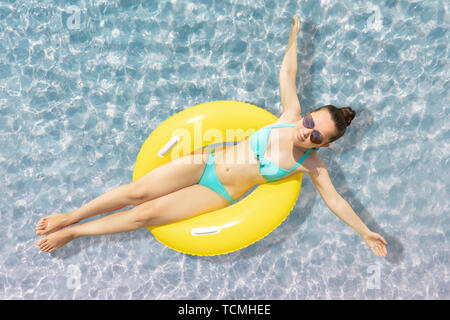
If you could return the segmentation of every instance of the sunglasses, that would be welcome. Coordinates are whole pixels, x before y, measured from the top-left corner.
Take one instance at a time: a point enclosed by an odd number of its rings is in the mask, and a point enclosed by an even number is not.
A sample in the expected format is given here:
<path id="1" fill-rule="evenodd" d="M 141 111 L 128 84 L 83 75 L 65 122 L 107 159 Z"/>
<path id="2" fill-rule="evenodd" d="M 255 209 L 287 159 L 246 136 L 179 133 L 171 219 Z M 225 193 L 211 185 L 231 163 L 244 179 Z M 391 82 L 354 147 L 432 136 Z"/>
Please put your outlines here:
<path id="1" fill-rule="evenodd" d="M 310 136 L 310 139 L 312 143 L 316 144 L 320 144 L 323 142 L 323 138 L 321 134 L 316 130 L 313 130 Z M 314 121 L 311 115 L 312 114 L 307 114 L 303 119 L 303 126 L 309 129 L 313 129 L 315 125 Z"/>

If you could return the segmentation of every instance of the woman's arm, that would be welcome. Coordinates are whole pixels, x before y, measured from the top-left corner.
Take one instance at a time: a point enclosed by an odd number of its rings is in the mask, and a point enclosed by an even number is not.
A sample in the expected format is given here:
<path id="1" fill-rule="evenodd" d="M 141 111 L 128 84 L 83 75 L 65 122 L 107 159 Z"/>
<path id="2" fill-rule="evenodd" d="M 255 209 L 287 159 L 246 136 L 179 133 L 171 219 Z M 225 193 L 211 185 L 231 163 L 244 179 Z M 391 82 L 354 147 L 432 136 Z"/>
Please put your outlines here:
<path id="1" fill-rule="evenodd" d="M 387 253 L 385 245 L 388 243 L 380 235 L 371 231 L 362 221 L 344 198 L 335 190 L 327 171 L 323 163 L 319 157 L 319 165 L 310 175 L 315 186 L 329 209 L 344 222 L 359 234 L 372 250 L 375 255 L 384 257 Z"/>
<path id="2" fill-rule="evenodd" d="M 287 114 L 290 116 L 295 116 L 299 117 L 301 113 L 300 103 L 297 95 L 296 88 L 297 58 L 297 40 L 301 27 L 300 22 L 296 16 L 294 16 L 294 24 L 292 24 L 287 47 L 282 63 L 279 76 L 281 97 L 281 101 L 283 109 L 283 114 Z"/>

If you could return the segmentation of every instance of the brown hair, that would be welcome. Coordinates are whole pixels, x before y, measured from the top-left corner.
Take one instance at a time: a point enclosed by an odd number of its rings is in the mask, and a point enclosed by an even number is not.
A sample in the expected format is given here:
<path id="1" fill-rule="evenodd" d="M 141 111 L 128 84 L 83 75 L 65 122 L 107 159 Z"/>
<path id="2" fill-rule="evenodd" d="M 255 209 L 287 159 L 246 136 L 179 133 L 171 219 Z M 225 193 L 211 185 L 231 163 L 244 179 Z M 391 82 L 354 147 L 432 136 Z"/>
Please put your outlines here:
<path id="1" fill-rule="evenodd" d="M 344 135 L 346 129 L 350 124 L 355 116 L 355 111 L 349 106 L 341 108 L 338 108 L 333 105 L 324 105 L 314 111 L 317 111 L 322 109 L 326 109 L 330 114 L 335 124 L 337 132 L 335 136 L 331 137 L 328 143 L 335 141 Z"/>

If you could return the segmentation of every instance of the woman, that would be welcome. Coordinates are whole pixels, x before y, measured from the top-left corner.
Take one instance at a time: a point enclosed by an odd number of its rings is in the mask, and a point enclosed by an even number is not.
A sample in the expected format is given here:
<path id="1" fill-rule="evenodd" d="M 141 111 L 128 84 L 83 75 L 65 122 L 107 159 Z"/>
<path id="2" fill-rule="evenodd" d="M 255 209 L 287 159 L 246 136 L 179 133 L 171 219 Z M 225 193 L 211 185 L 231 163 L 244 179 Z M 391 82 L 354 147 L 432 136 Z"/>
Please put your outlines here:
<path id="1" fill-rule="evenodd" d="M 326 168 L 316 151 L 321 147 L 328 147 L 330 143 L 342 136 L 356 114 L 350 107 L 339 109 L 330 105 L 321 107 L 302 118 L 300 105 L 296 92 L 297 50 L 297 38 L 301 28 L 298 18 L 294 15 L 294 22 L 291 28 L 288 44 L 279 75 L 283 113 L 276 122 L 257 131 L 247 139 L 234 146 L 220 147 L 198 150 L 192 154 L 167 163 L 151 171 L 133 183 L 117 187 L 75 210 L 67 213 L 51 215 L 41 219 L 36 226 L 36 235 L 47 235 L 38 241 L 39 248 L 46 252 L 54 251 L 75 238 L 86 236 L 108 234 L 130 231 L 152 225 L 162 225 L 228 206 L 255 185 L 281 179 L 298 172 L 305 172 L 309 174 L 315 186 L 330 210 L 362 236 L 375 255 L 384 257 L 386 253 L 386 241 L 378 234 L 370 231 L 348 204 L 336 191 L 330 179 Z M 83 224 L 73 225 L 81 220 L 100 214 L 114 211 L 129 205 L 135 205 L 132 209 L 115 213 Z M 246 155 L 251 155 L 249 162 L 245 160 Z M 201 161 L 194 161 L 194 157 L 200 157 Z"/>

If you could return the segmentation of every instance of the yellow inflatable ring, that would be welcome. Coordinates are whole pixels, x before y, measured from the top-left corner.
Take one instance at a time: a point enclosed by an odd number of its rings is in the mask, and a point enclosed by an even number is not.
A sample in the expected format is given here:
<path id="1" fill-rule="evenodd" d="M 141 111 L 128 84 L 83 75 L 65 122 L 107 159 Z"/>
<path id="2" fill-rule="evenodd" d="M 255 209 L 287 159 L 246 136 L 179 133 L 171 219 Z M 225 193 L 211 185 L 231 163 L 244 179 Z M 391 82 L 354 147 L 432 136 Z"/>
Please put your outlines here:
<path id="1" fill-rule="evenodd" d="M 245 247 L 263 238 L 281 224 L 289 214 L 296 202 L 300 191 L 302 179 L 302 173 L 297 173 L 285 179 L 274 182 L 259 185 L 246 197 L 225 208 L 200 215 L 191 218 L 160 226 L 151 226 L 147 227 L 157 240 L 169 247 L 180 252 L 195 255 L 215 255 L 228 253 Z M 200 147 L 222 142 L 231 142 L 222 137 L 227 137 L 227 129 L 241 130 L 243 134 L 241 139 L 231 139 L 231 141 L 239 141 L 245 138 L 258 129 L 276 121 L 277 117 L 265 110 L 247 103 L 232 101 L 217 101 L 197 105 L 186 109 L 174 115 L 163 122 L 151 133 L 144 143 L 137 157 L 133 174 L 133 182 L 153 169 L 167 162 L 190 153 Z M 169 148 L 168 141 L 176 143 L 169 154 L 161 155 L 162 150 Z M 179 150 L 178 145 L 183 145 L 184 149 Z"/>

